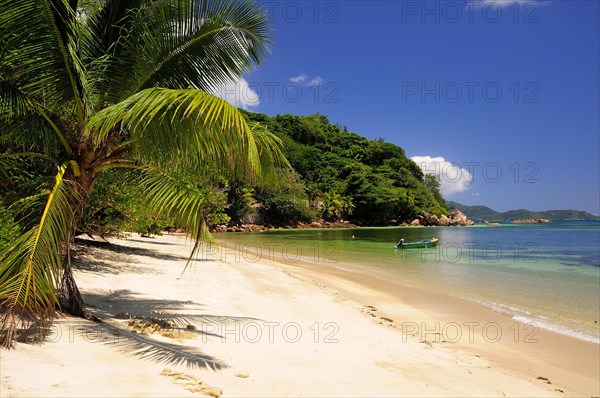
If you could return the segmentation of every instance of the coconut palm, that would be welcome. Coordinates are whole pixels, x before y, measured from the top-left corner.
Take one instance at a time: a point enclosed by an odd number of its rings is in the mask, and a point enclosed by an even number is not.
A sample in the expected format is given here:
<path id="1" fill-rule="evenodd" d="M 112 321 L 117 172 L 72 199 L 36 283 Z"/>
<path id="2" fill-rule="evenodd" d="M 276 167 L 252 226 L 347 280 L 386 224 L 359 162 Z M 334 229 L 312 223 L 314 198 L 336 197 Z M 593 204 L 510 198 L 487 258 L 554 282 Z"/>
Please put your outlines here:
<path id="1" fill-rule="evenodd" d="M 321 208 L 321 212 L 322 216 L 326 219 L 330 219 L 339 220 L 342 216 L 347 215 L 351 215 L 355 207 L 352 201 L 352 197 L 342 197 L 339 193 L 333 192 L 328 192 L 323 195 L 322 199 Z"/>
<path id="2" fill-rule="evenodd" d="M 220 86 L 239 78 L 262 60 L 270 45 L 270 27 L 263 11 L 253 2 L 228 0 L 0 0 L 0 144 L 6 150 L 0 156 L 0 177 L 23 161 L 48 162 L 50 184 L 18 200 L 10 206 L 19 216 L 24 232 L 0 258 L 0 300 L 2 345 L 11 346 L 18 328 L 33 323 L 42 325 L 53 319 L 57 307 L 79 316 L 89 317 L 72 274 L 69 246 L 86 202 L 100 176 L 107 170 L 122 170 L 124 179 L 136 178 L 135 183 L 143 187 L 149 206 L 172 215 L 179 226 L 186 227 L 196 242 L 209 237 L 203 214 L 203 197 L 174 175 L 208 176 L 218 174 L 231 178 L 248 177 L 263 180 L 274 175 L 273 170 L 278 162 L 284 162 L 278 140 L 259 126 L 251 127 L 237 108 L 210 94 Z"/>

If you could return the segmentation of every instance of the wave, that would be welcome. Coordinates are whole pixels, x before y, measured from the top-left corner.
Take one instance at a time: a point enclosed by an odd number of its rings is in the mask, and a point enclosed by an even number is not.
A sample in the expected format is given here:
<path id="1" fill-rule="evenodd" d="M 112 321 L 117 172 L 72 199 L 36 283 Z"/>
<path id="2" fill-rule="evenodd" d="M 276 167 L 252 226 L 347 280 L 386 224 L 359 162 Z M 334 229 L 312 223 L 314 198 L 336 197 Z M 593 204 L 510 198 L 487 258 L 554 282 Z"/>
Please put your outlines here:
<path id="1" fill-rule="evenodd" d="M 600 335 L 589 334 L 566 326 L 549 322 L 549 318 L 543 315 L 533 316 L 530 311 L 510 305 L 488 301 L 477 301 L 482 305 L 498 313 L 509 316 L 514 320 L 526 324 L 533 324 L 542 329 L 548 330 L 582 340 L 597 344 L 600 344 Z"/>
<path id="2" fill-rule="evenodd" d="M 523 323 L 527 323 L 534 324 L 539 327 L 543 329 L 549 330 L 554 332 L 576 338 L 596 344 L 600 344 L 600 336 L 596 336 L 572 329 L 568 327 L 561 325 L 554 324 L 546 321 L 540 318 L 532 317 L 517 316 L 513 316 L 512 319 Z"/>

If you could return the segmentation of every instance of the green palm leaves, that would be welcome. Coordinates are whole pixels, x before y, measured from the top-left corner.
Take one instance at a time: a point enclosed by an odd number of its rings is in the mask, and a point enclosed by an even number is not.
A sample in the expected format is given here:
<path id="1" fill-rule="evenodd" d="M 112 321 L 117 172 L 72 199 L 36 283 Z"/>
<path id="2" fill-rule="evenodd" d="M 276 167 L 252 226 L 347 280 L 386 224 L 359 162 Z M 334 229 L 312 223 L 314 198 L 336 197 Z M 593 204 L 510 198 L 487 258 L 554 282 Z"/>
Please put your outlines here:
<path id="1" fill-rule="evenodd" d="M 51 189 L 47 194 L 47 199 L 38 224 L 15 241 L 1 259 L 0 276 L 0 305 L 5 311 L 0 321 L 3 330 L 7 331 L 9 339 L 17 322 L 24 320 L 36 322 L 43 325 L 47 318 L 53 316 L 56 299 L 54 287 L 58 285 L 62 258 L 62 246 L 67 240 L 72 225 L 74 213 L 79 197 L 73 182 L 65 180 L 64 176 L 68 165 L 64 163 L 60 168 Z"/>
<path id="2" fill-rule="evenodd" d="M 334 193 L 325 193 L 322 198 L 321 209 L 322 216 L 327 219 L 339 219 L 345 215 L 351 215 L 355 207 L 350 197 L 346 198 L 337 193 L 333 192 Z"/>
<path id="3" fill-rule="evenodd" d="M 25 158 L 50 164 L 44 170 L 53 183 L 49 189 L 13 203 L 11 208 L 21 216 L 23 233 L 0 258 L 0 310 L 2 314 L 2 344 L 10 346 L 19 322 L 45 323 L 53 317 L 58 295 L 78 295 L 68 264 L 69 244 L 86 200 L 103 171 L 134 169 L 136 182 L 144 187 L 152 207 L 174 216 L 179 226 L 186 227 L 195 240 L 209 239 L 203 194 L 187 182 L 197 177 L 214 176 L 263 180 L 275 177 L 274 168 L 288 164 L 282 154 L 280 141 L 259 125 L 250 126 L 236 108 L 207 92 L 240 77 L 261 61 L 270 46 L 270 27 L 263 11 L 253 1 L 213 0 L 112 0 L 81 2 L 70 0 L 0 0 L 0 151 L 0 178 L 9 177 L 8 167 Z M 82 302 L 79 297 L 66 297 L 65 303 Z M 81 315 L 81 308 L 62 308 Z M 66 282 L 69 292 L 58 292 Z"/>
<path id="4" fill-rule="evenodd" d="M 96 57 L 96 68 L 105 67 L 109 78 L 100 80 L 99 89 L 109 101 L 115 103 L 146 88 L 154 87 L 177 88 L 193 87 L 205 91 L 210 91 L 248 71 L 263 58 L 270 45 L 270 27 L 261 9 L 252 2 L 224 0 L 218 1 L 171 0 L 167 1 L 124 1 L 133 7 L 124 7 L 116 1 L 108 1 L 91 23 L 92 29 L 86 43 L 86 52 L 106 56 L 103 60 Z M 120 31 L 106 27 L 110 21 L 122 26 Z M 109 30 L 108 34 L 101 34 Z"/>
<path id="5" fill-rule="evenodd" d="M 215 168 L 238 174 L 247 173 L 261 174 L 261 163 L 266 165 L 285 161 L 279 150 L 280 142 L 277 138 L 258 129 L 252 131 L 239 111 L 225 101 L 199 90 L 185 89 L 176 90 L 160 88 L 153 88 L 144 90 L 119 103 L 104 109 L 91 118 L 87 126 L 91 141 L 96 149 L 111 141 L 112 135 L 124 128 L 128 131 L 128 137 L 135 152 L 134 158 L 145 163 L 173 167 L 196 168 L 198 172 L 206 171 L 208 165 L 214 173 Z M 175 159 L 172 154 L 178 155 Z"/>

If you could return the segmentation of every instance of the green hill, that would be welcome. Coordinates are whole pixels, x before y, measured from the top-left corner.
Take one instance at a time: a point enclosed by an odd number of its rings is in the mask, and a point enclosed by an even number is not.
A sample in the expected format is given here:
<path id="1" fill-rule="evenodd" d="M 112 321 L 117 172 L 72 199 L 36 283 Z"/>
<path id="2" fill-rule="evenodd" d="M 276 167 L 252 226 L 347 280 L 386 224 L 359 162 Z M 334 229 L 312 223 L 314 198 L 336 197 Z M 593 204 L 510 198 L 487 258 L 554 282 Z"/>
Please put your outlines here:
<path id="1" fill-rule="evenodd" d="M 511 220 L 520 219 L 543 218 L 553 220 L 598 220 L 600 217 L 596 216 L 584 211 L 570 210 L 561 210 L 533 211 L 522 209 L 512 210 L 504 212 L 498 212 L 486 206 L 470 206 L 447 200 L 447 204 L 450 209 L 457 209 L 463 212 L 471 219 L 480 221 L 483 220 Z"/>
<path id="2" fill-rule="evenodd" d="M 416 215 L 425 212 L 436 214 L 446 213 L 445 203 L 439 191 L 439 184 L 437 180 L 423 174 L 417 164 L 407 158 L 403 149 L 382 139 L 371 140 L 347 131 L 345 127 L 330 123 L 327 117 L 318 114 L 309 116 L 279 115 L 272 117 L 263 114 L 245 113 L 250 122 L 259 122 L 284 141 L 286 156 L 297 174 L 297 180 L 302 186 L 304 194 L 295 189 L 296 194 L 287 197 L 295 203 L 282 203 L 282 194 L 255 187 L 256 199 L 266 207 L 267 222 L 294 222 L 292 214 L 278 214 L 278 208 L 288 209 L 302 201 L 307 202 L 313 211 L 312 216 L 304 212 L 303 217 L 343 218 L 358 225 L 384 225 L 412 219 Z M 269 204 L 276 198 L 278 202 L 276 207 Z"/>

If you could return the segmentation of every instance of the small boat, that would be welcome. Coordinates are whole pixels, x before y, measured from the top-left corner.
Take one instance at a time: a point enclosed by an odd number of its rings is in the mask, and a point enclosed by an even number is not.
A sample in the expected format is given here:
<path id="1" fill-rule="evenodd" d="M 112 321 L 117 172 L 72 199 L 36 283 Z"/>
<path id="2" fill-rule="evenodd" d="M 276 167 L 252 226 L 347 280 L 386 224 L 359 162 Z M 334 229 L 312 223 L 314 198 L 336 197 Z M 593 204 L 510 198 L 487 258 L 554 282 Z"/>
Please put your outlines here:
<path id="1" fill-rule="evenodd" d="M 431 238 L 433 239 L 418 240 L 420 241 L 410 242 L 406 242 L 402 239 L 396 243 L 395 247 L 398 248 L 404 249 L 415 248 L 432 248 L 436 247 L 438 240 L 438 238 Z"/>

